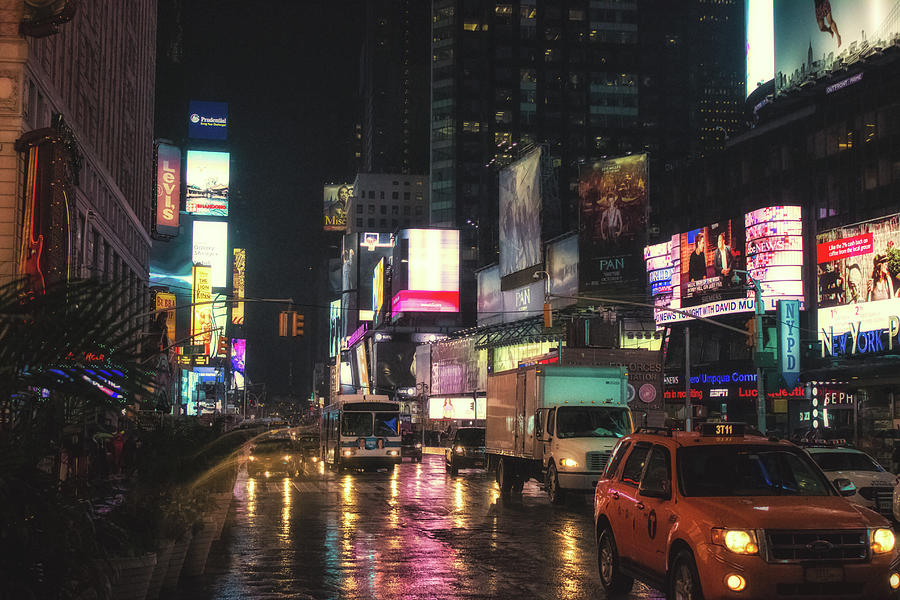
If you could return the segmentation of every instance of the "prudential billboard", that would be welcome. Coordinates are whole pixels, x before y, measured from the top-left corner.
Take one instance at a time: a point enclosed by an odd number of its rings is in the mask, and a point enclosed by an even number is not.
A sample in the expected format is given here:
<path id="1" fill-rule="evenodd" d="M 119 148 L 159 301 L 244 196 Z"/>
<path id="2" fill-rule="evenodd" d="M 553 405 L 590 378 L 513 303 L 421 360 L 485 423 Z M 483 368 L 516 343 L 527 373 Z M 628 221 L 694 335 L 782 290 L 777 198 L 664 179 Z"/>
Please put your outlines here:
<path id="1" fill-rule="evenodd" d="M 189 122 L 188 129 L 189 137 L 194 139 L 227 140 L 228 103 L 200 101 L 191 101 L 189 105 Z"/>

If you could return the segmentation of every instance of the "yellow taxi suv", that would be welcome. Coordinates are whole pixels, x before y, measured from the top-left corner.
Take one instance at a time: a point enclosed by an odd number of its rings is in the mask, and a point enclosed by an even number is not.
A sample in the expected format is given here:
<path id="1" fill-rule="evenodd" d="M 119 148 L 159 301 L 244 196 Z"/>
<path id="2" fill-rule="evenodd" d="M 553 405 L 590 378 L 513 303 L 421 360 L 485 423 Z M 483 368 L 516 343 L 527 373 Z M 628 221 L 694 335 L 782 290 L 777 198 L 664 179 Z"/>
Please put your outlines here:
<path id="1" fill-rule="evenodd" d="M 830 481 L 806 452 L 791 443 L 749 432 L 742 423 L 704 423 L 696 433 L 644 428 L 620 439 L 595 490 L 594 515 L 600 582 L 611 596 L 629 592 L 636 578 L 678 600 L 716 599 L 849 598 L 868 599 L 895 598 L 900 582 L 895 536 L 887 520 L 872 510 L 846 500 L 856 492 L 850 480 Z"/>

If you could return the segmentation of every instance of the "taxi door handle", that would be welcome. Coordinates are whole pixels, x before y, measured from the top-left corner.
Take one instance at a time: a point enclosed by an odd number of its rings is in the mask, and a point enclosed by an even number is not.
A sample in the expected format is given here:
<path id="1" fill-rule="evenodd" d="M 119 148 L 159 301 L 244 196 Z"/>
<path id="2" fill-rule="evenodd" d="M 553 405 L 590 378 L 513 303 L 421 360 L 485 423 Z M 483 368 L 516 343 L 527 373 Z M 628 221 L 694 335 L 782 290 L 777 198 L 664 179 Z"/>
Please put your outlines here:
<path id="1" fill-rule="evenodd" d="M 645 506 L 643 502 L 639 502 L 636 504 L 636 508 L 639 510 L 644 510 Z"/>
<path id="2" fill-rule="evenodd" d="M 613 499 L 617 500 L 619 498 L 619 494 L 617 491 L 613 491 L 611 495 Z"/>

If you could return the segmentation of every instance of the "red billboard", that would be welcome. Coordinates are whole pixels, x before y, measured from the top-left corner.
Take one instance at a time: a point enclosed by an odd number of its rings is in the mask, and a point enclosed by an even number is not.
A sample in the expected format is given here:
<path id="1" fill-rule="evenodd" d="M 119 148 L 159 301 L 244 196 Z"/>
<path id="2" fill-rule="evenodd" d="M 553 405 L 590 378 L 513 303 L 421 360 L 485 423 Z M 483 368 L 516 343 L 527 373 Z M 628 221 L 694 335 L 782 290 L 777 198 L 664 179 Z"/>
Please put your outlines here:
<path id="1" fill-rule="evenodd" d="M 159 144 L 157 155 L 157 192 L 156 229 L 158 233 L 166 235 L 177 235 L 179 226 L 179 214 L 181 179 L 181 153 L 179 148 L 166 144 Z"/>

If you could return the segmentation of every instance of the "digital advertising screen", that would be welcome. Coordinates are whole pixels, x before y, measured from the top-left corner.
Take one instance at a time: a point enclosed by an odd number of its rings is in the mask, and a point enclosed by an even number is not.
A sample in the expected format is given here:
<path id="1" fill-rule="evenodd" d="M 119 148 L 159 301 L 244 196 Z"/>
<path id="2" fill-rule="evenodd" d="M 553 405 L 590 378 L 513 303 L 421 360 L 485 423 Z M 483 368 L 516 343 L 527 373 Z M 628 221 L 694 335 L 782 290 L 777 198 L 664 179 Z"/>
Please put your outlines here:
<path id="1" fill-rule="evenodd" d="M 541 250 L 541 159 L 542 149 L 538 147 L 499 173 L 499 207 L 500 275 L 503 277 L 538 264 L 542 261 Z"/>
<path id="2" fill-rule="evenodd" d="M 212 316 L 212 299 L 211 268 L 206 266 L 193 266 L 193 291 L 191 303 L 195 305 L 192 309 L 191 334 L 192 338 L 189 345 L 203 344 L 205 348 L 205 354 L 209 355 L 211 342 Z"/>
<path id="3" fill-rule="evenodd" d="M 651 298 L 656 306 L 683 310 L 693 316 L 712 317 L 755 310 L 755 294 L 745 274 L 737 271 L 746 271 L 760 284 L 766 311 L 775 310 L 777 300 L 798 300 L 804 304 L 802 269 L 803 265 L 802 212 L 800 207 L 775 205 L 746 213 L 743 219 L 725 220 L 673 236 L 670 241 L 646 247 L 644 255 Z M 691 316 L 656 309 L 655 318 L 657 325 L 690 319 Z"/>
<path id="4" fill-rule="evenodd" d="M 173 345 L 176 340 L 176 310 L 174 310 L 176 306 L 176 297 L 174 293 L 166 292 L 157 292 L 155 299 L 155 310 L 167 310 L 166 315 L 166 319 L 167 337 L 169 345 Z"/>
<path id="5" fill-rule="evenodd" d="M 578 238 L 576 234 L 547 244 L 546 251 L 549 290 L 551 297 L 551 306 L 555 309 L 566 307 L 577 303 L 579 281 L 578 277 L 579 269 L 579 253 Z"/>
<path id="6" fill-rule="evenodd" d="M 353 184 L 343 184 L 339 185 L 328 185 L 324 186 L 324 220 L 323 230 L 327 231 L 345 231 L 347 226 L 346 219 L 347 213 L 353 194 Z"/>
<path id="7" fill-rule="evenodd" d="M 482 397 L 475 398 L 471 397 L 431 397 L 429 400 L 429 419 L 454 419 L 467 420 L 486 419 L 486 400 Z"/>
<path id="8" fill-rule="evenodd" d="M 242 248 L 233 248 L 232 281 L 233 294 L 235 299 L 241 299 L 245 297 L 245 278 L 246 256 L 246 250 Z M 244 325 L 244 302 L 234 302 L 232 308 L 232 325 Z"/>
<path id="9" fill-rule="evenodd" d="M 375 343 L 373 347 L 375 371 L 374 375 L 376 388 L 380 390 L 391 390 L 415 387 L 416 381 L 414 363 L 416 344 L 412 342 L 389 341 Z"/>
<path id="10" fill-rule="evenodd" d="M 230 178 L 230 156 L 228 152 L 188 150 L 186 161 L 186 212 L 204 216 L 227 216 Z"/>
<path id="11" fill-rule="evenodd" d="M 342 336 L 341 321 L 341 299 L 331 301 L 329 311 L 329 357 L 337 357 L 340 353 L 340 341 Z"/>
<path id="12" fill-rule="evenodd" d="M 355 250 L 349 256 L 352 272 L 348 281 L 354 285 L 346 289 L 358 289 L 360 318 L 371 321 L 374 314 L 372 301 L 374 296 L 373 279 L 373 273 L 380 260 L 389 258 L 393 251 L 393 236 L 389 233 L 381 233 L 365 232 L 367 233 L 349 234 L 349 237 L 358 239 L 358 244 Z"/>
<path id="13" fill-rule="evenodd" d="M 747 0 L 746 5 L 746 95 L 748 96 L 761 84 L 772 80 L 774 76 L 774 17 L 773 0 Z"/>
<path id="14" fill-rule="evenodd" d="M 579 249 L 582 259 L 579 264 L 580 289 L 584 291 L 602 291 L 607 294 L 632 291 L 642 284 L 641 251 L 646 242 L 648 215 L 648 162 L 645 154 L 603 160 L 582 167 L 578 184 L 579 202 Z"/>
<path id="15" fill-rule="evenodd" d="M 900 248 L 900 213 L 883 218 L 846 226 L 821 233 L 817 237 L 818 336 L 826 356 L 847 356 L 900 351 Z"/>
<path id="16" fill-rule="evenodd" d="M 227 140 L 228 103 L 203 101 L 189 101 L 188 134 L 190 138 L 196 139 L 219 140 Z"/>
<path id="17" fill-rule="evenodd" d="M 233 371 L 245 374 L 246 345 L 246 339 L 233 338 L 231 341 L 232 345 L 231 359 Z"/>
<path id="18" fill-rule="evenodd" d="M 784 91 L 797 87 L 808 80 L 826 75 L 833 70 L 856 62 L 875 48 L 880 50 L 897 44 L 900 39 L 900 21 L 897 17 L 898 5 L 896 0 L 816 0 L 810 1 L 774 0 L 775 48 L 775 86 L 777 91 Z"/>
<path id="19" fill-rule="evenodd" d="M 179 225 L 182 168 L 181 161 L 181 149 L 168 144 L 160 143 L 157 147 L 157 173 L 156 178 L 157 194 L 156 217 L 156 231 L 160 234 L 168 236 L 178 235 Z"/>
<path id="20" fill-rule="evenodd" d="M 377 315 L 381 312 L 384 306 L 385 265 L 386 263 L 386 258 L 381 258 L 376 265 L 373 271 L 372 278 L 373 293 L 372 294 L 372 305 L 374 313 Z"/>
<path id="21" fill-rule="evenodd" d="M 396 280 L 392 302 L 392 312 L 459 312 L 459 231 L 446 229 L 413 229 L 400 231 L 401 261 L 395 260 L 393 264 L 399 264 L 400 276 Z"/>
<path id="22" fill-rule="evenodd" d="M 480 270 L 477 274 L 477 320 L 479 325 L 497 324 L 503 322 L 503 305 L 499 269 L 497 265 Z"/>
<path id="23" fill-rule="evenodd" d="M 193 225 L 192 258 L 193 264 L 206 265 L 212 267 L 212 287 L 221 288 L 227 285 L 228 252 L 227 229 L 227 222 L 221 221 L 208 221 L 194 220 Z"/>

